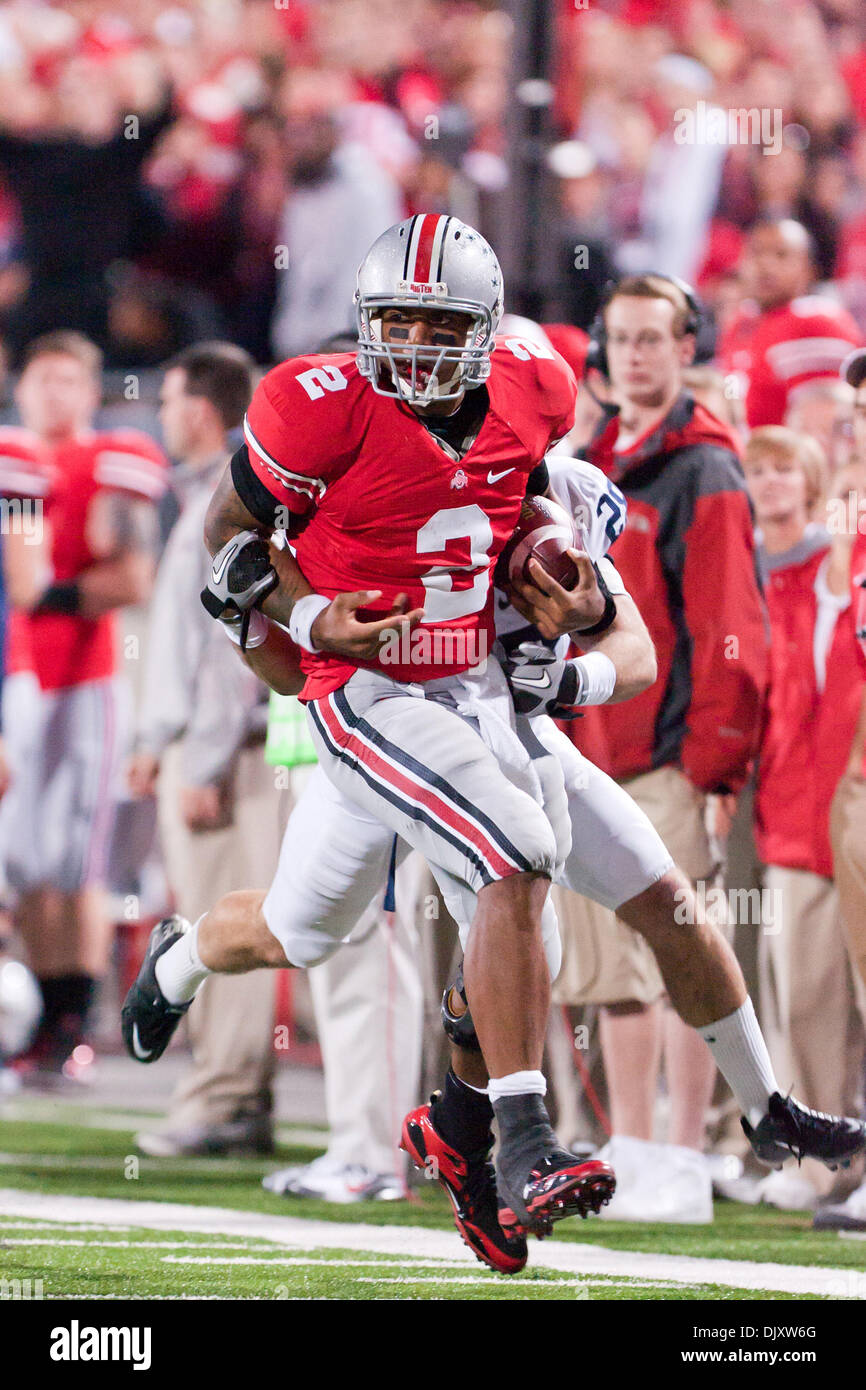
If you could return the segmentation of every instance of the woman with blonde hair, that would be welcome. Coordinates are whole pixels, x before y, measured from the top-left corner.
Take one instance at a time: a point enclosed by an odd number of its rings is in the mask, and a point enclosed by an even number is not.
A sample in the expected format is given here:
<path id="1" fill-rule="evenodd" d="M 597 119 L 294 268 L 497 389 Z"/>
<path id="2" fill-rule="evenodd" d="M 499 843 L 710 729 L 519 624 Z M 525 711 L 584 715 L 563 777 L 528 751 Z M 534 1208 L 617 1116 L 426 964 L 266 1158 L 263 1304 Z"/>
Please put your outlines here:
<path id="1" fill-rule="evenodd" d="M 849 594 L 834 592 L 829 572 L 831 536 L 824 525 L 827 469 L 823 448 L 815 439 L 778 425 L 755 429 L 746 446 L 743 464 L 758 523 L 758 543 L 771 631 L 770 684 L 759 758 L 755 806 L 757 848 L 765 868 L 763 918 L 759 950 L 762 1022 L 779 1082 L 825 1104 L 856 1114 L 865 1043 L 839 909 L 830 842 L 830 804 L 848 755 L 864 684 L 848 614 Z M 813 1208 L 834 1180 L 827 1170 L 807 1160 L 793 1175 L 780 1170 L 761 1181 L 763 1199 L 781 1207 Z"/>

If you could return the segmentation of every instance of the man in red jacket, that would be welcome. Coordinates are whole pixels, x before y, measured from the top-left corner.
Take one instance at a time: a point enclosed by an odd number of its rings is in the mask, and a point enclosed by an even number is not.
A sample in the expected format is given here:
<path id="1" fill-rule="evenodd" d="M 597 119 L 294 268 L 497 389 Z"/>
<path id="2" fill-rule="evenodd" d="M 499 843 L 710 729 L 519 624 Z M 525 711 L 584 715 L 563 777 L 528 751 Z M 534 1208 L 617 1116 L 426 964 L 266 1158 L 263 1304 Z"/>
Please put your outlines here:
<path id="1" fill-rule="evenodd" d="M 624 784 L 652 820 L 676 861 L 705 894 L 720 865 L 706 829 L 707 797 L 714 793 L 731 799 L 741 787 L 756 749 L 767 662 L 767 639 L 755 566 L 751 512 L 732 432 L 682 389 L 682 374 L 694 355 L 694 317 L 681 290 L 663 277 L 645 276 L 620 281 L 604 310 L 607 361 L 614 398 L 618 404 L 586 450 L 586 457 L 614 479 L 628 500 L 628 523 L 611 553 L 629 591 L 635 595 L 656 646 L 659 674 L 654 686 L 626 704 L 595 709 L 569 728 L 583 753 Z M 560 1002 L 603 1004 L 602 1040 L 615 1134 L 650 1141 L 662 1035 L 666 1032 L 668 1087 L 672 1105 L 668 1139 L 678 1146 L 700 1149 L 715 1067 L 702 1039 L 662 1012 L 663 982 L 646 944 L 611 914 L 574 898 L 569 906 L 563 971 L 557 986 Z M 598 962 L 594 978 L 587 978 L 587 960 Z"/>
<path id="2" fill-rule="evenodd" d="M 809 1104 L 839 1105 L 855 1113 L 862 1080 L 864 1040 L 840 912 L 830 841 L 830 804 L 847 761 L 864 687 L 852 625 L 848 567 L 831 547 L 831 534 L 816 518 L 825 490 L 825 459 L 814 439 L 775 425 L 756 430 L 745 448 L 744 467 L 759 526 L 761 560 L 771 629 L 769 696 L 760 753 L 755 807 L 757 849 L 765 866 L 763 920 L 758 949 L 762 1022 L 776 1072 L 784 1087 L 793 1085 Z M 785 1208 L 811 1209 L 831 1189 L 834 1179 L 825 1167 L 806 1159 L 798 1171 L 775 1172 L 762 1181 L 762 1199 Z M 855 482 L 853 470 L 845 468 L 834 481 L 834 490 L 844 498 Z"/>
<path id="3" fill-rule="evenodd" d="M 809 234 L 802 225 L 790 219 L 769 218 L 758 222 L 749 235 L 745 267 L 752 297 L 746 300 L 735 314 L 720 343 L 718 355 L 723 371 L 737 381 L 739 394 L 744 400 L 749 428 L 782 423 L 800 388 L 821 378 L 837 381 L 840 364 L 863 337 L 851 316 L 830 297 L 808 293 L 816 277 Z"/>

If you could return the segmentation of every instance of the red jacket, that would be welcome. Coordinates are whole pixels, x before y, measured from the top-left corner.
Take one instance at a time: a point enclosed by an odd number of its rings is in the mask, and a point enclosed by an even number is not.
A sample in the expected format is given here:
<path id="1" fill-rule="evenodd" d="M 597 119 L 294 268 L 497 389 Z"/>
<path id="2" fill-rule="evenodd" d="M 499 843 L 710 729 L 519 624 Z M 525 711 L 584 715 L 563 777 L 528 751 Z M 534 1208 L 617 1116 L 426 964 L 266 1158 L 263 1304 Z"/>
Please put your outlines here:
<path id="1" fill-rule="evenodd" d="M 826 655 L 826 678 L 823 691 L 818 690 L 812 644 L 818 608 L 814 584 L 819 569 L 829 549 L 829 537 L 821 530 L 781 556 L 766 557 L 766 598 L 771 625 L 770 686 L 759 762 L 755 810 L 757 849 L 764 863 L 805 870 L 832 878 L 833 864 L 829 835 L 830 803 L 847 761 L 857 719 L 864 682 L 849 609 L 839 614 Z"/>
<path id="2" fill-rule="evenodd" d="M 659 425 L 622 454 L 612 452 L 618 431 L 617 417 L 610 418 L 587 450 L 587 458 L 614 479 L 629 501 L 626 527 L 610 552 L 651 633 L 658 658 L 658 680 L 646 692 L 624 703 L 587 709 L 585 718 L 568 726 L 573 738 L 588 757 L 619 780 L 667 764 L 679 765 L 694 784 L 705 791 L 740 789 L 757 750 L 767 669 L 767 631 L 756 571 L 751 510 L 732 433 L 685 391 Z"/>

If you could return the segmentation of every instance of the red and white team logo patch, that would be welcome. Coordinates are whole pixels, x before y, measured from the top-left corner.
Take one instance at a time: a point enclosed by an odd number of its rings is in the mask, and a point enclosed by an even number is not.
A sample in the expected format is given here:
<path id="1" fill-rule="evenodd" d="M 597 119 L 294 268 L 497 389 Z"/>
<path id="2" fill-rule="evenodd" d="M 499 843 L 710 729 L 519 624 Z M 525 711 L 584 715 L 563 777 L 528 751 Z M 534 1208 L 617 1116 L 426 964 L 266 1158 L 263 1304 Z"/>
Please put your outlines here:
<path id="1" fill-rule="evenodd" d="M 468 485 L 469 480 L 464 470 L 458 469 L 451 479 L 450 486 L 453 489 L 462 489 Z"/>

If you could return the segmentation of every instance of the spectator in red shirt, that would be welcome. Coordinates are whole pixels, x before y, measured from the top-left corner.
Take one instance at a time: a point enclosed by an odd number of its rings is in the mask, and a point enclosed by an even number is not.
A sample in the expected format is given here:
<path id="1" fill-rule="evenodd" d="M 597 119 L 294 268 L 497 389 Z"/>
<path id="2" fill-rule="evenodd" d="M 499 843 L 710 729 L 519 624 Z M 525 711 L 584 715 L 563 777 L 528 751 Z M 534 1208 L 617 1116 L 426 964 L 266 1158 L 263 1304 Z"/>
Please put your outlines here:
<path id="1" fill-rule="evenodd" d="M 866 695 L 865 691 L 845 767 L 833 798 L 830 821 L 831 843 L 842 918 L 862 1011 L 866 1017 L 866 821 Z M 857 643 L 862 678 L 866 678 L 866 349 L 852 354 L 843 366 L 842 375 L 855 392 L 853 424 L 855 450 L 852 466 L 854 488 L 850 487 L 834 529 L 833 544 L 843 571 L 850 581 L 852 629 Z M 866 1230 L 866 1182 L 862 1183 L 843 1203 L 821 1207 L 813 1220 L 817 1229 Z"/>
<path id="2" fill-rule="evenodd" d="M 760 751 L 755 805 L 757 849 L 766 868 L 758 949 L 762 1022 L 777 1074 L 787 1084 L 824 1104 L 856 1110 L 862 1075 L 864 1040 L 843 930 L 830 843 L 830 804 L 850 750 L 864 684 L 851 625 L 847 568 L 841 577 L 828 530 L 816 520 L 823 498 L 826 470 L 824 452 L 814 438 L 772 425 L 754 431 L 745 449 L 744 468 L 759 527 L 759 545 L 771 631 L 769 696 Z M 762 1199 L 785 1208 L 811 1209 L 833 1184 L 832 1174 L 822 1165 L 806 1160 L 797 1172 L 776 1171 L 762 1181 Z M 852 478 L 844 469 L 836 484 L 846 492 Z"/>
<path id="3" fill-rule="evenodd" d="M 831 298 L 808 293 L 815 276 L 811 238 L 804 227 L 791 219 L 768 218 L 758 222 L 749 235 L 744 269 L 753 298 L 745 301 L 725 331 L 717 356 L 725 373 L 735 376 L 745 400 L 747 422 L 751 428 L 783 423 L 787 409 L 802 385 L 823 378 L 836 379 L 843 359 L 863 340 L 854 319 Z"/>

